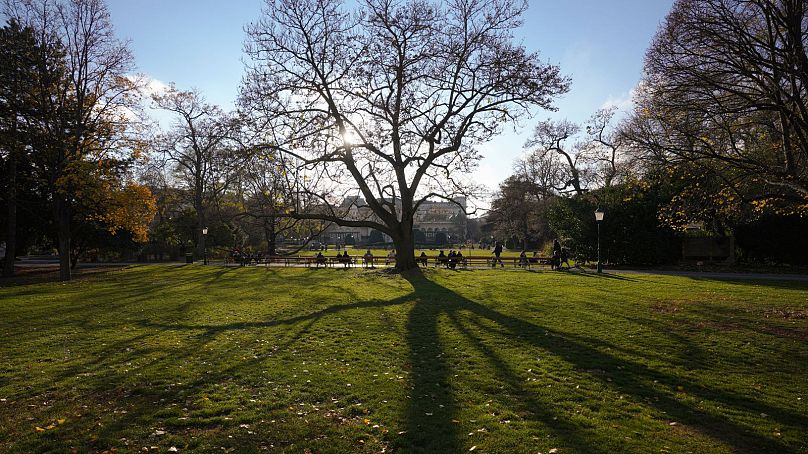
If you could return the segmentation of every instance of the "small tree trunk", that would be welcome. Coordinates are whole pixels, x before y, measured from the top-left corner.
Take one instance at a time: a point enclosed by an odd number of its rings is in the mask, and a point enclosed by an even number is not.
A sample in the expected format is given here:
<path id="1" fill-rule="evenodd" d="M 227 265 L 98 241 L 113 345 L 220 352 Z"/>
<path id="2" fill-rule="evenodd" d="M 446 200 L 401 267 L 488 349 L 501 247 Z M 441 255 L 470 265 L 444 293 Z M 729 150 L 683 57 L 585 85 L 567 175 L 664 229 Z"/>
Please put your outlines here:
<path id="1" fill-rule="evenodd" d="M 206 225 L 206 214 L 204 209 L 201 188 L 197 184 L 197 191 L 194 197 L 194 206 L 197 216 L 197 248 L 196 246 L 197 259 L 202 258 L 205 253 L 205 236 L 202 232 Z"/>
<path id="2" fill-rule="evenodd" d="M 264 222 L 264 226 L 265 236 L 267 242 L 268 248 L 267 254 L 270 256 L 275 256 L 277 247 L 277 239 L 276 241 L 277 233 L 275 227 L 275 218 L 266 218 Z"/>
<path id="3" fill-rule="evenodd" d="M 16 255 L 16 233 L 17 227 L 16 192 L 16 161 L 13 154 L 10 152 L 7 171 L 8 185 L 8 190 L 7 233 L 5 259 L 3 271 L 3 276 L 12 276 L 14 272 L 15 259 Z"/>
<path id="4" fill-rule="evenodd" d="M 80 252 L 78 249 L 72 253 L 70 259 L 70 267 L 72 271 L 76 268 L 79 257 L 81 256 L 83 252 Z"/>
<path id="5" fill-rule="evenodd" d="M 68 202 L 59 194 L 55 194 L 55 215 L 58 228 L 58 248 L 60 260 L 59 277 L 61 281 L 67 281 L 71 280 L 71 245 L 70 212 Z"/>

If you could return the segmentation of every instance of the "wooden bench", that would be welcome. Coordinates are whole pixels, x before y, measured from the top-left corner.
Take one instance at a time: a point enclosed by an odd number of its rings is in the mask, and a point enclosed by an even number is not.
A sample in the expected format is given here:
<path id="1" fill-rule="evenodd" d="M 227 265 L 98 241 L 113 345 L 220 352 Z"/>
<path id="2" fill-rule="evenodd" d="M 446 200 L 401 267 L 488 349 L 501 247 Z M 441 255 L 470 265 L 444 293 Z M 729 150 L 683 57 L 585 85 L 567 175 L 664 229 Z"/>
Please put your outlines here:
<path id="1" fill-rule="evenodd" d="M 552 263 L 552 258 L 539 256 L 522 258 L 518 257 L 501 257 L 498 259 L 492 255 L 487 256 L 465 256 L 457 263 L 457 267 L 466 268 L 473 266 L 496 267 L 496 264 L 503 268 L 507 265 L 514 267 L 521 267 L 529 269 L 533 266 L 544 265 L 548 265 Z M 442 266 L 446 266 L 448 262 L 448 258 L 442 258 L 443 260 L 437 258 L 433 258 L 436 267 Z"/>
<path id="2" fill-rule="evenodd" d="M 271 256 L 265 257 L 259 263 L 267 266 L 271 266 L 273 264 L 281 264 L 288 267 L 289 266 L 302 264 L 308 266 L 310 266 L 314 261 L 315 257 L 307 256 Z"/>

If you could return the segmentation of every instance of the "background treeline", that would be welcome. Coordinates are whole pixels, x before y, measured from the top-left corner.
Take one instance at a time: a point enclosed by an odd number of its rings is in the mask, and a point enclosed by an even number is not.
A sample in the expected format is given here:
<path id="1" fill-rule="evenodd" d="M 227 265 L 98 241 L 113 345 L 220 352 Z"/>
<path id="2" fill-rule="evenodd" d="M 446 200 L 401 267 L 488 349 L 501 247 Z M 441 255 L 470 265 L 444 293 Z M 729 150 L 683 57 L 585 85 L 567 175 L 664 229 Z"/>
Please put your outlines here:
<path id="1" fill-rule="evenodd" d="M 537 247 L 556 237 L 564 240 L 577 257 L 591 259 L 595 257 L 596 227 L 593 212 L 598 206 L 607 213 L 602 225 L 604 256 L 611 263 L 651 264 L 676 262 L 681 256 L 680 240 L 688 235 L 734 236 L 741 261 L 808 264 L 808 155 L 808 3 L 798 0 L 683 0 L 676 2 L 646 53 L 644 77 L 634 91 L 634 109 L 622 121 L 613 121 L 614 109 L 599 110 L 583 126 L 564 121 L 540 121 L 526 146 L 527 156 L 515 164 L 515 174 L 503 183 L 494 199 L 487 229 L 494 235 Z"/>

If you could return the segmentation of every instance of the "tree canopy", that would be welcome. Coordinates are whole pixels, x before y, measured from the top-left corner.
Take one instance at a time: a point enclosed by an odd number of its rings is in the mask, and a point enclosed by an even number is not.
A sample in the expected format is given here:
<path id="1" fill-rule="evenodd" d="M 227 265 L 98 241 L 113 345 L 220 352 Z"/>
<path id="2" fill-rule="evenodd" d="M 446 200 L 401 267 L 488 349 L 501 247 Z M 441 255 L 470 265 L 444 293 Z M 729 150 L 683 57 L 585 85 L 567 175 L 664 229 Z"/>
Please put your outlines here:
<path id="1" fill-rule="evenodd" d="M 623 136 L 639 150 L 642 156 L 671 167 L 683 165 L 698 174 L 708 173 L 727 199 L 759 208 L 772 207 L 781 212 L 808 213 L 808 6 L 804 0 L 678 0 L 646 53 L 644 78 L 637 91 L 635 111 L 623 129 Z"/>

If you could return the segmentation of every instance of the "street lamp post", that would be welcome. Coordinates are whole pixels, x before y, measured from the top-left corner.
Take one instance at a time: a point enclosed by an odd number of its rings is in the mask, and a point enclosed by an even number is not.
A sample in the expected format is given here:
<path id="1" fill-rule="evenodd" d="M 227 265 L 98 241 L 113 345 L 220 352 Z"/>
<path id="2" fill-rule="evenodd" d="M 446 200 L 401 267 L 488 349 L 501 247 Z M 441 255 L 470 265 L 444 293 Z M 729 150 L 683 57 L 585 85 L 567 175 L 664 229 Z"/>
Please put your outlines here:
<path id="1" fill-rule="evenodd" d="M 597 251 L 598 256 L 597 269 L 597 273 L 602 273 L 601 251 L 600 244 L 600 225 L 604 218 L 604 212 L 599 208 L 594 212 L 597 225 L 598 244 Z"/>
<path id="2" fill-rule="evenodd" d="M 206 240 L 206 236 L 208 232 L 208 228 L 207 227 L 203 227 L 202 231 L 203 241 L 203 264 L 206 265 L 208 264 L 207 259 Z"/>

